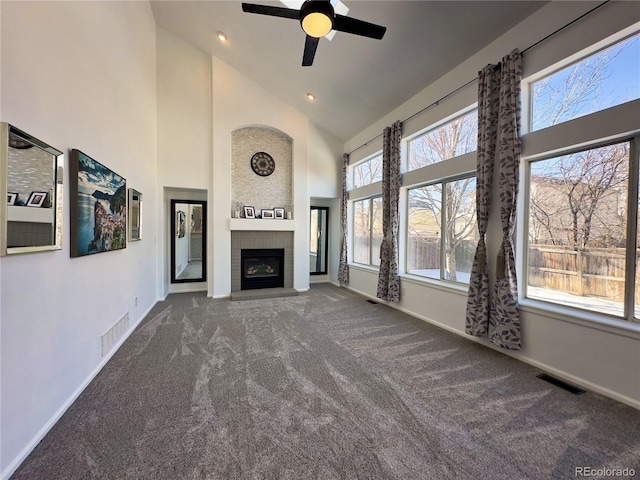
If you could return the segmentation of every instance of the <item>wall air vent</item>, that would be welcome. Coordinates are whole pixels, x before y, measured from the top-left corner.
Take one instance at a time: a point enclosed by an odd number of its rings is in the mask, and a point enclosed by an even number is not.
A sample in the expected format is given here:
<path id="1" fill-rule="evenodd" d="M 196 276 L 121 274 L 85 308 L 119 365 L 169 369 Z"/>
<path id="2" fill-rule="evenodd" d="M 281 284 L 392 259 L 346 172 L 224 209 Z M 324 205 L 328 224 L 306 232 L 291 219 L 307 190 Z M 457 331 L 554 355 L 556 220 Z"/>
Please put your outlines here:
<path id="1" fill-rule="evenodd" d="M 119 320 L 105 333 L 101 337 L 102 353 L 103 358 L 120 339 L 123 335 L 129 328 L 129 314 L 127 313 Z"/>

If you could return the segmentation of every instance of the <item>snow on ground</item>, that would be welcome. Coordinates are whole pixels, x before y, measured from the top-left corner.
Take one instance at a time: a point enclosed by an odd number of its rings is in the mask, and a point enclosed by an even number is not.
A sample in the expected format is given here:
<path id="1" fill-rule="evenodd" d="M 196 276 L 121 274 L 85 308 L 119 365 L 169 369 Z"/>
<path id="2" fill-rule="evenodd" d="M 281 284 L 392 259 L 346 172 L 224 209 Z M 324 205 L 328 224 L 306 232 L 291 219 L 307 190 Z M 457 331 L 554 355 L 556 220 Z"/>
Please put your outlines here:
<path id="1" fill-rule="evenodd" d="M 535 287 L 527 286 L 527 298 L 555 303 L 564 306 L 583 309 L 590 311 L 598 312 L 620 317 L 623 315 L 623 303 L 610 300 L 604 298 L 589 296 L 578 296 L 567 292 L 550 290 L 539 287 Z M 440 269 L 423 269 L 421 270 L 412 270 L 408 273 L 434 279 L 439 280 L 440 273 Z M 470 273 L 466 272 L 457 272 L 457 282 L 468 285 L 470 277 Z"/>

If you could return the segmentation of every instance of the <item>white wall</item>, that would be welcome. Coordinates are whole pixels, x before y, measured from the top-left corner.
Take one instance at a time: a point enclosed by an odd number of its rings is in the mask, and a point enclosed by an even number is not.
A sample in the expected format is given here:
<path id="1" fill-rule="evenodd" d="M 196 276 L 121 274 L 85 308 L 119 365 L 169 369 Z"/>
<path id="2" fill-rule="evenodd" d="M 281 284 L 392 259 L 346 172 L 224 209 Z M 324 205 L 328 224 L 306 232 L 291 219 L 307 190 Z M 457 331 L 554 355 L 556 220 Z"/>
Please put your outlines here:
<path id="1" fill-rule="evenodd" d="M 308 168 L 309 194 L 310 197 L 326 198 L 339 198 L 341 194 L 342 150 L 342 146 L 341 142 L 331 135 L 310 123 L 309 128 Z"/>
<path id="2" fill-rule="evenodd" d="M 640 408 L 640 325 L 613 321 L 608 325 L 592 323 L 577 316 L 570 317 L 553 314 L 528 306 L 522 308 L 523 349 L 518 352 L 501 351 L 586 387 Z M 375 137 L 394 121 L 407 118 L 474 78 L 484 65 L 497 62 L 513 48 L 525 49 L 596 5 L 582 2 L 551 2 L 519 25 L 357 135 L 345 143 L 345 151 L 349 152 Z M 526 53 L 523 60 L 524 76 L 530 75 L 640 20 L 640 10 L 634 2 L 613 2 Z M 433 286 L 403 278 L 400 303 L 394 306 L 464 336 L 466 288 L 459 289 Z M 475 102 L 477 98 L 477 87 L 475 83 L 418 116 L 403 125 L 403 136 L 409 135 Z M 378 271 L 352 266 L 350 273 L 350 288 L 375 298 Z M 488 236 L 489 258 L 495 258 L 501 238 L 497 206 L 494 202 Z M 381 139 L 359 150 L 350 157 L 352 162 L 381 149 Z M 490 270 L 494 269 L 494 261 L 489 261 Z"/>
<path id="3" fill-rule="evenodd" d="M 160 273 L 157 279 L 162 298 L 170 292 L 207 289 L 207 284 L 170 284 L 170 199 L 208 200 L 208 211 L 209 227 L 212 208 L 210 193 L 212 171 L 211 58 L 181 39 L 157 26 L 157 62 L 158 148 L 158 183 L 162 197 L 154 213 L 159 217 L 157 235 L 163 252 L 158 258 Z M 207 258 L 207 275 L 211 284 L 212 258 L 211 254 Z M 207 248 L 211 252 L 213 235 L 208 231 Z"/>
<path id="4" fill-rule="evenodd" d="M 341 239 L 339 200 L 341 196 L 342 152 L 342 143 L 331 135 L 310 123 L 310 137 L 308 158 L 309 162 L 308 172 L 309 192 L 311 199 L 311 206 L 329 207 L 329 233 L 327 267 L 327 275 L 316 275 L 310 276 L 310 283 L 332 282 L 337 284 L 337 277 Z"/>
<path id="5" fill-rule="evenodd" d="M 249 79 L 216 58 L 207 56 L 182 40 L 158 27 L 158 117 L 159 171 L 160 185 L 177 189 L 196 189 L 207 190 L 209 207 L 208 222 L 208 292 L 210 296 L 225 297 L 231 293 L 230 237 L 229 222 L 232 198 L 231 185 L 231 133 L 237 129 L 249 126 L 268 127 L 278 130 L 293 139 L 293 195 L 295 230 L 294 289 L 307 290 L 309 282 L 307 253 L 309 229 L 309 196 L 337 198 L 337 163 L 341 158 L 342 146 L 338 140 L 310 124 L 307 117 L 263 89 L 256 81 Z M 167 291 L 168 250 L 165 243 L 162 278 L 159 285 L 161 291 Z M 311 170 L 314 180 L 310 183 Z"/>
<path id="6" fill-rule="evenodd" d="M 294 242 L 294 288 L 305 291 L 309 286 L 308 263 L 308 240 L 309 202 L 307 170 L 308 166 L 309 122 L 307 117 L 270 94 L 254 81 L 246 77 L 214 57 L 212 62 L 213 94 L 213 170 L 212 203 L 215 207 L 212 212 L 213 252 L 213 274 L 210 278 L 214 281 L 209 290 L 216 297 L 228 296 L 231 291 L 230 259 L 231 241 L 229 221 L 231 209 L 231 135 L 233 131 L 246 126 L 263 126 L 275 128 L 293 139 L 293 218 L 295 223 Z"/>
<path id="7" fill-rule="evenodd" d="M 155 26 L 149 4 L 141 2 L 1 2 L 1 118 L 65 152 L 77 147 L 127 179 L 127 185 L 144 194 L 142 226 L 145 235 L 142 241 L 129 243 L 124 250 L 71 259 L 69 252 L 69 193 L 64 194 L 63 247 L 61 251 L 10 256 L 0 259 L 1 373 L 1 472 L 7 477 L 103 364 L 100 336 L 128 312 L 132 328 L 157 300 L 157 226 L 158 182 L 156 164 L 156 97 Z M 65 181 L 68 186 L 68 172 L 66 168 Z"/>

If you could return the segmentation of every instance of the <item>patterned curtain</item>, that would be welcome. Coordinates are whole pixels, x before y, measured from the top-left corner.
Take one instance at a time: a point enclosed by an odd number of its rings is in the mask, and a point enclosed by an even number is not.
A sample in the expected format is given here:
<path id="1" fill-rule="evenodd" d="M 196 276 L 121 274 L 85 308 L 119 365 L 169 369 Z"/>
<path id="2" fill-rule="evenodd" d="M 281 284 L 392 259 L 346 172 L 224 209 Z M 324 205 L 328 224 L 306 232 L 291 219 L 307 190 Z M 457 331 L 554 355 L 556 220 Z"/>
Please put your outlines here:
<path id="1" fill-rule="evenodd" d="M 347 284 L 349 281 L 349 270 L 347 258 L 347 207 L 348 202 L 347 179 L 347 175 L 349 163 L 349 154 L 343 154 L 342 175 L 342 185 L 341 218 L 341 226 L 342 234 L 339 266 L 338 275 L 338 281 L 342 284 Z"/>
<path id="2" fill-rule="evenodd" d="M 479 239 L 473 263 L 468 294 L 465 330 L 470 335 L 488 338 L 494 343 L 505 348 L 520 349 L 520 324 L 517 300 L 517 281 L 515 273 L 515 263 L 511 239 L 515 221 L 520 151 L 519 129 L 520 111 L 519 97 L 521 73 L 521 53 L 515 50 L 502 59 L 502 64 L 499 70 L 493 65 L 488 65 L 478 74 L 478 122 L 476 204 Z M 499 147 L 498 171 L 500 188 L 501 218 L 503 229 L 503 241 L 498 259 L 497 277 L 491 302 L 487 261 L 486 238 L 492 193 L 494 160 L 498 143 Z"/>
<path id="3" fill-rule="evenodd" d="M 400 147 L 402 123 L 397 121 L 390 127 L 385 128 L 383 139 L 383 173 L 382 186 L 383 220 L 383 237 L 380 249 L 380 265 L 377 292 L 377 297 L 389 301 L 399 302 L 400 297 L 400 281 L 398 271 L 398 239 L 399 217 L 398 213 L 399 205 L 399 193 L 401 184 L 400 165 Z"/>
<path id="4" fill-rule="evenodd" d="M 521 338 L 516 271 L 512 238 L 515 226 L 518 187 L 519 183 L 519 165 L 521 152 L 520 125 L 520 96 L 522 72 L 521 54 L 517 49 L 502 59 L 499 100 L 500 106 L 498 129 L 498 144 L 500 217 L 502 226 L 503 237 L 497 260 L 496 274 L 489 325 L 489 339 L 495 344 L 504 348 L 517 350 L 521 349 Z"/>

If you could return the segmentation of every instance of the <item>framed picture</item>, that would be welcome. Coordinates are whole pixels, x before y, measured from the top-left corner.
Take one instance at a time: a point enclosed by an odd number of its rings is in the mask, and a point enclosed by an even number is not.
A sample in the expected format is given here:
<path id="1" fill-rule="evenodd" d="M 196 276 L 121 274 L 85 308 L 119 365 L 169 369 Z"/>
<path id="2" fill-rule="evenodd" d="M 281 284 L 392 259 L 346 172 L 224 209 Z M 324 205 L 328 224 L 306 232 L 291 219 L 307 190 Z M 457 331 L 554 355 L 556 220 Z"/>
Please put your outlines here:
<path id="1" fill-rule="evenodd" d="M 277 219 L 284 219 L 285 217 L 285 209 L 283 208 L 274 208 L 274 218 Z"/>
<path id="2" fill-rule="evenodd" d="M 128 233 L 129 237 L 129 241 L 137 241 L 141 240 L 141 218 L 142 194 L 136 190 L 129 188 L 128 191 L 128 211 L 129 229 Z"/>
<path id="3" fill-rule="evenodd" d="M 178 210 L 176 213 L 176 224 L 177 228 L 176 230 L 176 234 L 178 238 L 182 238 L 185 236 L 186 232 L 186 227 L 185 223 L 186 219 L 186 212 L 182 211 L 183 210 Z"/>
<path id="4" fill-rule="evenodd" d="M 253 206 L 244 206 L 244 214 L 245 218 L 250 219 L 255 219 L 255 210 Z"/>
<path id="5" fill-rule="evenodd" d="M 7 201 L 8 205 L 16 205 L 16 204 L 18 197 L 18 193 L 10 192 L 8 192 L 7 197 Z"/>
<path id="6" fill-rule="evenodd" d="M 126 182 L 124 178 L 77 149 L 72 149 L 69 160 L 70 180 L 70 191 L 71 257 L 78 257 L 122 249 L 126 248 L 127 226 L 127 191 Z"/>
<path id="7" fill-rule="evenodd" d="M 274 219 L 274 210 L 272 209 L 262 209 L 261 212 L 261 217 L 264 219 Z"/>
<path id="8" fill-rule="evenodd" d="M 30 194 L 26 204 L 26 206 L 33 207 L 42 207 L 43 204 L 48 194 L 47 192 L 41 192 L 35 191 Z"/>
<path id="9" fill-rule="evenodd" d="M 203 223 L 203 205 L 190 205 L 191 219 L 191 233 L 202 233 Z"/>

